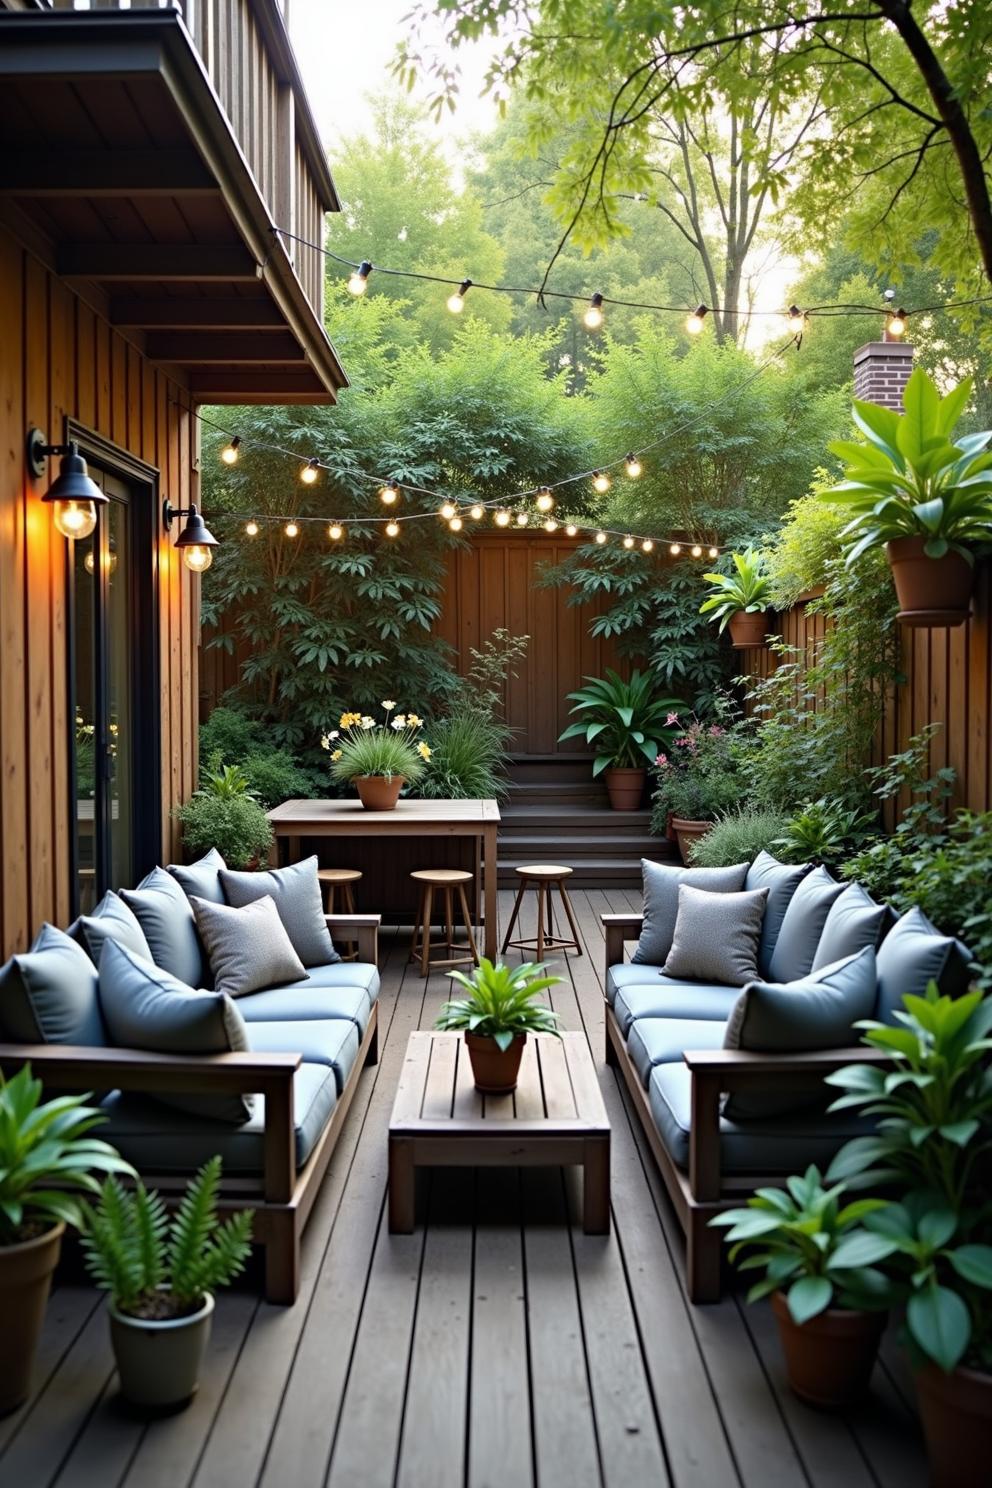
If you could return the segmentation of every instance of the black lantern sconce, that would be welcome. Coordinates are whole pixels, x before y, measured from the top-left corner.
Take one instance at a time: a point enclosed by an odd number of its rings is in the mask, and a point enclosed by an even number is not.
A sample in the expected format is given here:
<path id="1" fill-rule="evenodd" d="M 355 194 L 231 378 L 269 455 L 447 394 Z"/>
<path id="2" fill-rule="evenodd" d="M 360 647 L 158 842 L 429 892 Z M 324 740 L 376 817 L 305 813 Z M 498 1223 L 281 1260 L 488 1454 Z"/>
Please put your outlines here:
<path id="1" fill-rule="evenodd" d="M 108 498 L 88 475 L 86 461 L 79 453 L 76 441 L 60 445 L 49 444 L 44 433 L 39 428 L 32 428 L 27 435 L 27 465 L 32 476 L 37 479 L 44 475 L 48 459 L 54 456 L 61 456 L 60 472 L 42 498 L 43 502 L 53 505 L 56 529 L 67 539 L 84 539 L 94 531 L 97 519 L 96 506 L 108 504 Z"/>
<path id="2" fill-rule="evenodd" d="M 191 504 L 188 508 L 174 508 L 166 498 L 163 504 L 163 524 L 166 532 L 170 532 L 173 521 L 183 517 L 187 518 L 185 526 L 173 545 L 181 552 L 182 560 L 187 569 L 195 573 L 202 573 L 210 567 L 213 560 L 212 548 L 218 545 L 218 541 L 207 528 L 195 504 Z"/>

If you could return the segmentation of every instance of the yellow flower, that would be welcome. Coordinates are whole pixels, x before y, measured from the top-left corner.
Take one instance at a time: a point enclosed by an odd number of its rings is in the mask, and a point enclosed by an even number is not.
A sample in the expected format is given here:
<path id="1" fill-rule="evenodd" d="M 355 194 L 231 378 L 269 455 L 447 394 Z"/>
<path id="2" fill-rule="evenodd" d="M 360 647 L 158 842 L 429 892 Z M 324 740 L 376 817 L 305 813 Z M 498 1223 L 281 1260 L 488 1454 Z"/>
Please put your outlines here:
<path id="1" fill-rule="evenodd" d="M 426 761 L 430 759 L 432 751 L 426 743 L 422 741 L 415 746 L 422 759 Z"/>
<path id="2" fill-rule="evenodd" d="M 346 711 L 340 716 L 339 725 L 342 728 L 350 728 L 361 721 L 361 714 L 351 711 Z"/>
<path id="3" fill-rule="evenodd" d="M 343 753 L 342 749 L 338 748 L 332 752 L 330 757 L 332 761 L 336 761 L 341 758 Z"/>
<path id="4" fill-rule="evenodd" d="M 397 705 L 395 700 L 382 700 L 381 706 L 388 711 L 393 710 Z"/>
<path id="5" fill-rule="evenodd" d="M 422 726 L 423 720 L 417 715 L 411 712 L 406 715 L 406 725 L 412 728 L 418 728 Z"/>

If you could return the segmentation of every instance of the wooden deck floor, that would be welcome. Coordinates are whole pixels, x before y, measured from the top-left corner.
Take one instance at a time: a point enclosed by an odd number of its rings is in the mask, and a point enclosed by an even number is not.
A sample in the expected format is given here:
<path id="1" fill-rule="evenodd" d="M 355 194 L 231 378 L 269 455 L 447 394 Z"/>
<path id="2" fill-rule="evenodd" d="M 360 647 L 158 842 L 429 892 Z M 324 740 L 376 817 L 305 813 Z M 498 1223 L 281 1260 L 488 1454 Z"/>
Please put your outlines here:
<path id="1" fill-rule="evenodd" d="M 735 1297 L 705 1309 L 688 1305 L 683 1288 L 680 1238 L 654 1167 L 614 1076 L 602 1063 L 600 910 L 635 908 L 626 892 L 575 893 L 587 955 L 568 962 L 569 979 L 553 999 L 567 1027 L 585 1030 L 592 1043 L 613 1128 L 613 1235 L 587 1238 L 577 1224 L 576 1184 L 560 1171 L 438 1173 L 420 1192 L 420 1222 L 412 1236 L 389 1236 L 385 1226 L 386 1130 L 407 1034 L 431 1022 L 448 985 L 440 974 L 423 983 L 405 964 L 406 938 L 386 935 L 378 1068 L 367 1071 L 306 1234 L 302 1296 L 289 1310 L 267 1305 L 249 1288 L 219 1299 L 211 1353 L 199 1396 L 182 1415 L 149 1423 L 130 1418 L 119 1406 L 105 1317 L 98 1296 L 86 1286 L 62 1286 L 52 1295 L 32 1402 L 0 1423 L 1 1488 L 186 1488 L 345 1488 L 577 1488 L 673 1485 L 677 1488 L 870 1488 L 924 1488 L 926 1475 L 908 1375 L 893 1344 L 887 1344 L 868 1405 L 844 1418 L 825 1417 L 799 1405 L 784 1387 L 774 1327 L 767 1307 L 747 1309 Z"/>

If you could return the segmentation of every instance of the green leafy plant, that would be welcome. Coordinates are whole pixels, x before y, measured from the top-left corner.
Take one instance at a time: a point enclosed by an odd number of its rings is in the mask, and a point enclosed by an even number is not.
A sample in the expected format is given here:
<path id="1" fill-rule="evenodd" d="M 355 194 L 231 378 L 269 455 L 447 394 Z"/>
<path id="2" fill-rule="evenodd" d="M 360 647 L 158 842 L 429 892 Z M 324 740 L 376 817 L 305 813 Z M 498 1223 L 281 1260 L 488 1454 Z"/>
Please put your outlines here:
<path id="1" fill-rule="evenodd" d="M 219 706 L 214 708 L 199 730 L 199 746 L 201 759 L 210 759 L 213 755 L 223 761 L 241 761 L 254 751 L 265 748 L 265 732 L 263 726 L 239 708 L 227 706 Z"/>
<path id="2" fill-rule="evenodd" d="M 246 869 L 254 860 L 264 858 L 273 842 L 273 829 L 262 806 L 250 795 L 242 794 L 227 798 L 206 792 L 198 792 L 187 802 L 174 809 L 174 816 L 180 823 L 184 846 L 191 855 L 199 855 L 216 847 L 230 867 Z"/>
<path id="3" fill-rule="evenodd" d="M 33 1078 L 28 1064 L 9 1080 L 0 1076 L 0 1246 L 9 1246 L 34 1237 L 61 1221 L 78 1227 L 81 1221 L 81 1204 L 75 1193 L 100 1191 L 95 1174 L 132 1173 L 133 1169 L 109 1144 L 90 1136 L 92 1129 L 106 1119 L 102 1112 L 86 1104 L 87 1097 L 67 1095 L 42 1103 L 42 1081 Z"/>
<path id="4" fill-rule="evenodd" d="M 787 826 L 788 818 L 781 814 L 759 808 L 745 806 L 736 811 L 728 812 L 717 818 L 711 829 L 693 844 L 690 855 L 692 867 L 717 867 L 752 861 L 763 850 L 770 850 L 772 842 L 779 837 Z"/>
<path id="5" fill-rule="evenodd" d="M 285 751 L 265 750 L 248 754 L 240 764 L 250 791 L 267 810 L 289 799 L 307 799 L 322 794 L 315 772 L 304 767 Z"/>
<path id="6" fill-rule="evenodd" d="M 559 737 L 559 741 L 581 736 L 597 751 L 592 771 L 594 776 L 611 767 L 643 767 L 645 763 L 654 764 L 664 742 L 673 737 L 672 721 L 678 709 L 684 706 L 678 699 L 657 696 L 651 675 L 635 670 L 627 682 L 609 668 L 604 679 L 586 678 L 588 686 L 567 695 L 575 703 L 570 712 L 583 715 L 580 720 L 568 726 Z"/>
<path id="7" fill-rule="evenodd" d="M 159 1321 L 197 1311 L 205 1294 L 231 1282 L 242 1270 L 250 1251 L 252 1212 L 247 1210 L 231 1214 L 222 1224 L 217 1217 L 217 1200 L 222 1161 L 218 1155 L 207 1161 L 190 1184 L 171 1219 L 160 1196 L 139 1181 L 133 1189 L 126 1189 L 111 1176 L 103 1185 L 97 1207 L 87 1206 L 82 1241 L 87 1266 L 97 1286 L 108 1291 L 119 1311 Z"/>
<path id="8" fill-rule="evenodd" d="M 494 964 L 484 957 L 469 977 L 456 970 L 447 975 L 465 989 L 467 996 L 445 1002 L 434 1026 L 443 1030 L 462 1030 L 493 1039 L 504 1052 L 518 1035 L 532 1032 L 558 1035 L 559 1016 L 540 1000 L 540 993 L 562 981 L 561 976 L 546 974 L 544 967 L 533 963 L 525 963 L 511 968 L 501 963 Z"/>
<path id="9" fill-rule="evenodd" d="M 821 864 L 829 868 L 839 866 L 863 843 L 874 827 L 875 818 L 870 814 L 848 806 L 842 801 L 825 796 L 810 802 L 788 819 L 783 830 L 769 845 L 782 862 Z"/>
<path id="10" fill-rule="evenodd" d="M 431 755 L 431 748 L 418 736 L 423 721 L 414 713 L 397 713 L 391 700 L 382 704 L 386 721 L 378 724 L 371 716 L 348 710 L 340 716 L 340 729 L 324 735 L 321 744 L 331 752 L 331 776 L 336 782 L 348 784 L 359 778 L 379 775 L 389 780 L 400 775 L 407 784 L 414 785 L 421 779 Z"/>
<path id="11" fill-rule="evenodd" d="M 669 750 L 656 757 L 657 785 L 653 798 L 652 831 L 664 834 L 669 813 L 681 819 L 712 820 L 731 810 L 747 792 L 742 770 L 746 735 L 740 722 L 722 700 L 718 700 L 718 717 L 723 721 L 707 723 L 691 714 L 687 723 L 673 712 L 668 718 L 677 729 Z"/>
<path id="12" fill-rule="evenodd" d="M 992 539 L 992 454 L 986 452 L 992 431 L 963 436 L 956 444 L 950 437 L 972 393 L 972 380 L 967 377 L 942 398 L 933 380 L 918 366 L 909 378 L 903 394 L 904 414 L 856 399 L 852 417 L 868 443 L 834 442 L 829 448 L 847 462 L 846 480 L 819 493 L 822 501 L 846 507 L 852 518 L 840 536 L 853 539 L 846 561 L 852 565 L 863 552 L 897 538 L 915 536 L 926 538 L 924 552 L 935 560 L 954 550 L 972 564 L 975 547 Z"/>
<path id="13" fill-rule="evenodd" d="M 417 788 L 420 797 L 438 799 L 503 799 L 508 793 L 506 774 L 507 755 L 506 747 L 510 737 L 509 729 L 479 710 L 446 715 L 430 725 L 431 751 L 426 770 Z"/>
<path id="14" fill-rule="evenodd" d="M 721 634 L 734 616 L 741 613 L 761 613 L 769 607 L 771 600 L 771 591 L 765 554 L 749 546 L 743 553 L 731 553 L 735 572 L 728 574 L 716 572 L 704 574 L 703 579 L 710 587 L 711 593 L 700 606 L 700 614 L 708 614 L 711 622 L 717 622 Z"/>
<path id="15" fill-rule="evenodd" d="M 199 794 L 214 797 L 227 801 L 252 795 L 248 776 L 240 764 L 225 764 L 216 754 L 208 759 L 202 773 Z"/>
<path id="16" fill-rule="evenodd" d="M 788 1177 L 785 1188 L 760 1188 L 743 1206 L 717 1215 L 709 1223 L 726 1229 L 732 1263 L 745 1251 L 752 1252 L 740 1263 L 739 1270 L 762 1270 L 763 1276 L 751 1286 L 746 1298 L 750 1303 L 782 1290 L 794 1322 L 801 1325 L 833 1305 L 851 1309 L 888 1306 L 889 1294 L 883 1278 L 871 1269 L 872 1262 L 887 1249 L 863 1227 L 867 1217 L 885 1207 L 883 1199 L 863 1198 L 841 1203 L 846 1188 L 842 1182 L 826 1188 L 819 1169 L 812 1164 L 802 1176 Z"/>

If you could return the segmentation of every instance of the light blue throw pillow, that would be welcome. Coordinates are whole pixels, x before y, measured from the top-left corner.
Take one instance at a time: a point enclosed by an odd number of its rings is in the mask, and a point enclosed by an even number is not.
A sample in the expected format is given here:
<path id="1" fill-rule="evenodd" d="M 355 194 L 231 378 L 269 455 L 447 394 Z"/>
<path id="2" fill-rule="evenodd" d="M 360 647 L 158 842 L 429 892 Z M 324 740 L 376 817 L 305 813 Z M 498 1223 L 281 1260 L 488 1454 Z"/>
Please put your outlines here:
<path id="1" fill-rule="evenodd" d="M 213 847 L 205 855 L 194 863 L 189 865 L 168 864 L 167 871 L 174 877 L 188 897 L 197 897 L 213 903 L 222 904 L 226 902 L 220 880 L 220 871 L 227 866 L 221 854 Z"/>
<path id="2" fill-rule="evenodd" d="M 198 988 L 206 984 L 208 970 L 197 932 L 193 909 L 186 894 L 176 879 L 164 869 L 156 866 L 134 890 L 121 890 L 121 897 L 137 918 L 146 937 L 154 963 L 187 985 Z"/>
<path id="3" fill-rule="evenodd" d="M 664 864 L 642 859 L 643 903 L 643 923 L 637 947 L 631 959 L 632 963 L 663 966 L 671 949 L 679 908 L 679 888 L 681 884 L 712 892 L 737 892 L 743 889 L 748 867 L 746 863 L 718 868 L 695 868 Z"/>
<path id="4" fill-rule="evenodd" d="M 931 979 L 942 993 L 955 998 L 968 989 L 971 957 L 966 947 L 954 937 L 941 935 L 919 908 L 914 906 L 901 917 L 887 934 L 878 952 L 878 996 L 874 1015 L 880 1022 L 893 1023 L 895 1012 L 903 1007 L 902 999 L 907 994 L 923 996 Z"/>
<path id="5" fill-rule="evenodd" d="M 116 892 L 108 891 L 90 915 L 81 915 L 76 925 L 95 966 L 99 966 L 103 945 L 108 939 L 115 940 L 137 954 L 151 960 L 152 953 L 140 924 L 134 913 Z"/>
<path id="6" fill-rule="evenodd" d="M 834 901 L 828 911 L 812 965 L 814 971 L 859 951 L 867 946 L 878 949 L 889 912 L 887 906 L 877 904 L 858 883 L 851 883 Z"/>
<path id="7" fill-rule="evenodd" d="M 333 964 L 341 959 L 333 944 L 327 925 L 318 873 L 318 858 L 314 855 L 287 867 L 259 872 L 244 872 L 221 869 L 220 880 L 226 901 L 231 907 L 243 908 L 265 896 L 272 899 L 294 949 L 305 967 Z"/>
<path id="8" fill-rule="evenodd" d="M 829 909 L 844 891 L 844 885 L 835 881 L 822 865 L 811 871 L 798 883 L 786 909 L 768 965 L 767 980 L 780 983 L 791 982 L 810 973 Z"/>
<path id="9" fill-rule="evenodd" d="M 99 1005 L 97 972 L 89 955 L 71 936 L 46 922 L 28 952 L 13 956 L 0 971 L 0 1035 L 18 1043 L 47 1043 L 103 1047 L 108 1041 Z"/>
<path id="10" fill-rule="evenodd" d="M 758 953 L 759 974 L 769 976 L 769 965 L 787 908 L 800 882 L 810 872 L 810 864 L 790 865 L 781 863 L 769 852 L 761 851 L 748 869 L 744 885 L 745 890 L 768 888 L 768 894 Z"/>

